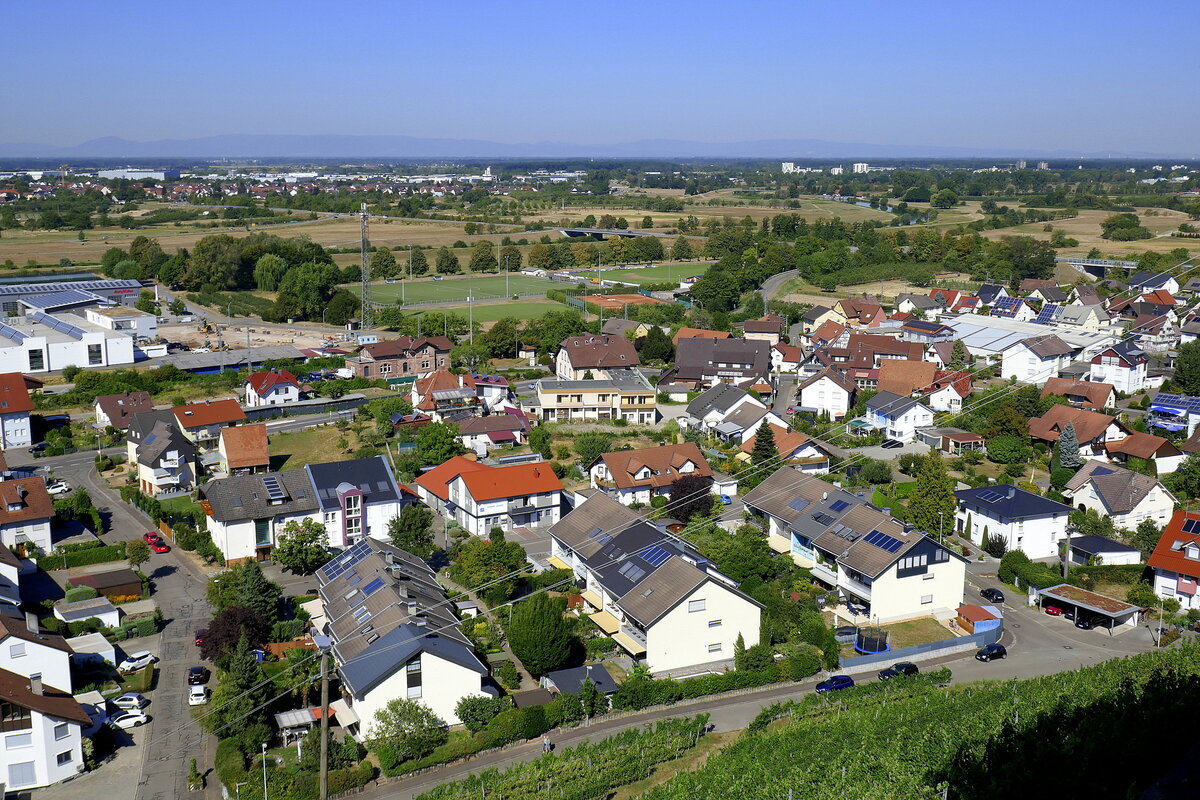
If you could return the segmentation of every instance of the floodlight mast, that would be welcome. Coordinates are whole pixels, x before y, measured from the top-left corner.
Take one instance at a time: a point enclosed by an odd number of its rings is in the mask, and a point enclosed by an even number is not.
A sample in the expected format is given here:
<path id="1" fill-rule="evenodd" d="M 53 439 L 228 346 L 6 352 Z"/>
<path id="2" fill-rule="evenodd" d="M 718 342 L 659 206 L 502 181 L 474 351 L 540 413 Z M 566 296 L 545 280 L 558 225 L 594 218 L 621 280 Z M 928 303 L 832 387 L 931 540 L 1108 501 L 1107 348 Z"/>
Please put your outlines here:
<path id="1" fill-rule="evenodd" d="M 360 249 L 361 261 L 361 296 L 360 329 L 367 330 L 373 327 L 373 306 L 369 295 L 370 287 L 370 276 L 368 252 L 369 248 L 369 215 L 367 209 L 367 205 L 364 201 L 360 206 L 361 234 L 361 245 Z"/>

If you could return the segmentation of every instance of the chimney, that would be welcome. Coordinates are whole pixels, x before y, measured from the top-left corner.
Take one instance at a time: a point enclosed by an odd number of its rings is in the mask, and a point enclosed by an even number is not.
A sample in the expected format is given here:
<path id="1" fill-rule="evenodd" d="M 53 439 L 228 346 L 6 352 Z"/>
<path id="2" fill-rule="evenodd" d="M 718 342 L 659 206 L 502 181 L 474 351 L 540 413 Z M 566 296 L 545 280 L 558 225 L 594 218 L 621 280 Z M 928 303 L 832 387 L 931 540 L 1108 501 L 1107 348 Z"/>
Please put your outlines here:
<path id="1" fill-rule="evenodd" d="M 25 612 L 25 618 L 26 626 L 30 633 L 35 634 L 35 635 L 40 633 L 40 629 L 37 615 L 33 612 Z"/>
<path id="2" fill-rule="evenodd" d="M 1010 486 L 1007 490 L 1007 498 L 1012 499 L 1015 497 L 1016 489 L 1014 486 Z"/>
<path id="3" fill-rule="evenodd" d="M 30 691 L 35 695 L 39 696 L 43 695 L 43 687 L 42 678 L 40 673 L 35 673 L 30 676 Z"/>
<path id="4" fill-rule="evenodd" d="M 390 565 L 394 563 L 394 555 L 392 551 L 388 550 L 382 551 L 382 556 L 385 563 Z"/>

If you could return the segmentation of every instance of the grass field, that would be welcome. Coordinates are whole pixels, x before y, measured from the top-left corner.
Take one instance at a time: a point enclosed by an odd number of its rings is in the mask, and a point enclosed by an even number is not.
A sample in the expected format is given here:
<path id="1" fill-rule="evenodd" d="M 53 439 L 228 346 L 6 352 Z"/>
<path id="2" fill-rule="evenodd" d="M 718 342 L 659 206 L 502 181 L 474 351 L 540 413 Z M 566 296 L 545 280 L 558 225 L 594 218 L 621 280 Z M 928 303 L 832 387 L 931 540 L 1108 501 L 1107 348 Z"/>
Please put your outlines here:
<path id="1" fill-rule="evenodd" d="M 696 276 L 705 274 L 713 262 L 687 262 L 683 263 L 662 264 L 651 267 L 632 268 L 627 270 L 601 271 L 601 279 L 622 281 L 639 284 L 679 281 L 689 276 Z"/>
<path id="2" fill-rule="evenodd" d="M 550 289 L 573 288 L 571 284 L 523 275 L 515 274 L 508 276 L 491 274 L 466 277 L 448 277 L 442 280 L 422 279 L 410 282 L 384 283 L 372 284 L 371 293 L 375 301 L 387 304 L 400 304 L 402 292 L 406 303 L 455 302 L 466 302 L 470 295 L 479 300 L 499 300 L 507 297 L 506 290 L 511 294 L 530 294 L 543 293 Z M 356 294 L 360 293 L 359 285 L 348 285 L 348 289 Z"/>
<path id="3" fill-rule="evenodd" d="M 568 310 L 568 306 L 550 300 L 529 299 L 525 300 L 501 302 L 474 305 L 472 313 L 474 321 L 481 324 L 486 328 L 498 320 L 507 317 L 514 317 L 522 320 L 535 319 L 550 311 Z M 430 309 L 430 314 L 440 314 L 443 310 L 467 316 L 470 309 L 465 305 L 457 305 Z"/>

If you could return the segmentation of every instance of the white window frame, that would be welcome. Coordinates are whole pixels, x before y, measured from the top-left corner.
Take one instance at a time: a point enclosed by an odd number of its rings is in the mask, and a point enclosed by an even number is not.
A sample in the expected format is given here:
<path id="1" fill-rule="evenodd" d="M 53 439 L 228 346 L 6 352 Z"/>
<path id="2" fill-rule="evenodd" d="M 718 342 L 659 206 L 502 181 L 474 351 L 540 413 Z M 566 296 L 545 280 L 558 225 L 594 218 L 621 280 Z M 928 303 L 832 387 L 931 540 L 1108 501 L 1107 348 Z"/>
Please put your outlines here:
<path id="1" fill-rule="evenodd" d="M 709 620 L 708 625 L 709 628 L 718 628 L 722 626 L 723 620 L 719 619 Z"/>
<path id="2" fill-rule="evenodd" d="M 688 613 L 702 612 L 706 610 L 706 604 L 705 599 L 701 598 L 702 599 L 688 600 Z"/>
<path id="3" fill-rule="evenodd" d="M 14 659 L 24 657 L 26 654 L 25 642 L 15 642 L 10 645 L 10 657 Z"/>
<path id="4" fill-rule="evenodd" d="M 32 731 L 23 732 L 10 734 L 5 737 L 5 750 L 12 750 L 23 749 L 33 747 Z"/>
<path id="5" fill-rule="evenodd" d="M 718 653 L 722 652 L 722 643 L 718 642 L 719 643 L 711 643 L 707 645 L 707 653 Z"/>
<path id="6" fill-rule="evenodd" d="M 66 722 L 55 725 L 53 730 L 54 734 L 54 738 L 57 742 L 70 737 L 70 724 Z"/>
<path id="7" fill-rule="evenodd" d="M 921 604 L 924 605 L 933 603 L 933 597 L 935 597 L 931 594 L 929 595 L 925 595 L 921 597 Z"/>

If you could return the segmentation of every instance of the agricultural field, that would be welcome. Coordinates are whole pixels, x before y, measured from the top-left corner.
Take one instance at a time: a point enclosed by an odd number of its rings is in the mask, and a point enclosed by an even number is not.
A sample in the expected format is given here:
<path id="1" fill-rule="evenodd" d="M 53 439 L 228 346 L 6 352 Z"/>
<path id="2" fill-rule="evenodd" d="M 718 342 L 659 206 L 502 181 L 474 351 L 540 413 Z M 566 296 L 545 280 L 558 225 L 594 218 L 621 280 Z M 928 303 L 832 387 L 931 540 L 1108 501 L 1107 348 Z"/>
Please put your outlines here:
<path id="1" fill-rule="evenodd" d="M 1069 238 L 1077 239 L 1079 243 L 1076 247 L 1058 249 L 1059 255 L 1084 256 L 1093 248 L 1097 248 L 1106 256 L 1123 259 L 1127 256 L 1147 252 L 1168 252 L 1177 248 L 1200 249 L 1200 242 L 1194 239 L 1170 237 L 1169 233 L 1178 229 L 1179 225 L 1190 221 L 1188 215 L 1182 212 L 1166 209 L 1143 209 L 1136 211 L 1142 225 L 1148 229 L 1154 238 L 1127 242 L 1110 241 L 1101 237 L 1101 222 L 1115 212 L 1095 209 L 1081 210 L 1076 218 L 1045 223 L 1031 223 L 1009 228 L 983 232 L 982 235 L 990 239 L 997 239 L 1006 235 L 1025 235 L 1048 241 L 1052 233 L 1042 229 L 1048 224 L 1056 231 L 1061 230 Z"/>

